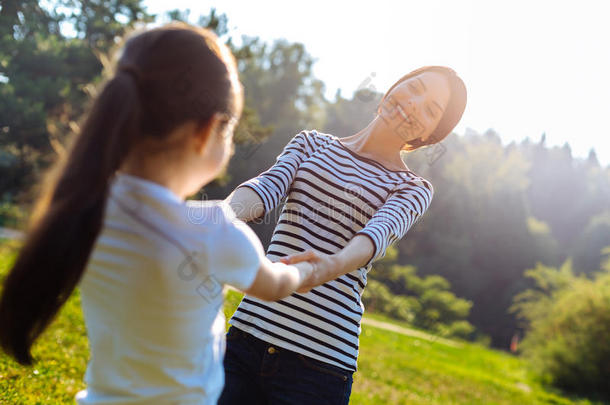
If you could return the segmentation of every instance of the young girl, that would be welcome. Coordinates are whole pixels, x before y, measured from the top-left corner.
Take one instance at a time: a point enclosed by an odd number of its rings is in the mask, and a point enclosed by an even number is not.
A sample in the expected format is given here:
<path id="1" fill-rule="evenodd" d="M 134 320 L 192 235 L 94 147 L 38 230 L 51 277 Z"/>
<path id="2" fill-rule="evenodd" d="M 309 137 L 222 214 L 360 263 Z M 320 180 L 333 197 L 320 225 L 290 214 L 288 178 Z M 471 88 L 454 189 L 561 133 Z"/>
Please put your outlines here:
<path id="1" fill-rule="evenodd" d="M 233 56 L 211 31 L 180 24 L 174 24 L 141 33 L 128 39 L 120 55 L 115 76 L 108 81 L 94 103 L 78 137 L 51 179 L 34 215 L 24 246 L 5 282 L 0 305 L 0 344 L 4 350 L 22 364 L 32 364 L 30 348 L 80 281 L 82 302 L 89 339 L 91 355 L 85 378 L 88 388 L 77 395 L 79 404 L 139 403 L 215 404 L 223 385 L 222 361 L 224 350 L 223 284 L 230 284 L 262 300 L 277 300 L 295 291 L 312 273 L 312 265 L 305 262 L 294 266 L 269 262 L 256 235 L 235 216 L 229 205 L 220 201 L 188 203 L 184 200 L 217 176 L 232 152 L 232 132 L 242 109 L 243 97 Z"/>

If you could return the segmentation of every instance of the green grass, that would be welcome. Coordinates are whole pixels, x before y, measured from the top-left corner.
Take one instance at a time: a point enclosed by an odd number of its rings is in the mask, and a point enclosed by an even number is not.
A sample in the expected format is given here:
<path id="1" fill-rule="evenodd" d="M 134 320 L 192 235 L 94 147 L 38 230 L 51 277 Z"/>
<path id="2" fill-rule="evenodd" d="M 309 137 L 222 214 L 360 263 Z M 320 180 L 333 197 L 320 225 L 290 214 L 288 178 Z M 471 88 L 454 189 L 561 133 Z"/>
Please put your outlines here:
<path id="1" fill-rule="evenodd" d="M 359 371 L 355 374 L 352 404 L 378 404 L 382 403 L 405 404 L 553 404 L 590 403 L 586 401 L 572 401 L 541 387 L 527 371 L 522 360 L 514 356 L 469 343 L 464 343 L 458 348 L 439 343 L 389 332 L 376 328 L 364 326 L 360 342 Z"/>
<path id="2" fill-rule="evenodd" d="M 351 404 L 592 404 L 596 402 L 570 398 L 542 386 L 528 372 L 522 359 L 474 344 L 464 343 L 457 348 L 364 325 L 360 343 L 359 371 L 355 373 Z M 34 346 L 33 353 L 38 360 L 34 367 L 24 367 L 17 364 L 4 355 L 0 353 L 0 404 L 19 404 L 74 403 L 74 396 L 78 390 L 84 388 L 83 377 L 88 356 L 86 333 L 83 322 L 77 290 L 64 307 L 55 321 Z M 0 280 L 4 277 L 15 256 L 17 244 L 0 240 Z M 225 314 L 228 318 L 235 309 L 241 297 L 238 292 L 228 291 L 226 298 Z M 388 321 L 388 319 L 376 316 L 378 320 Z"/>
<path id="3" fill-rule="evenodd" d="M 0 354 L 0 404 L 32 404 L 73 403 L 76 392 L 84 387 L 83 377 L 88 357 L 88 350 L 86 332 L 83 322 L 78 291 L 76 291 L 61 311 L 54 323 L 43 335 L 33 348 L 33 355 L 40 360 L 32 367 L 24 367 L 9 359 L 4 354 Z M 16 254 L 16 245 L 12 243 L 3 243 L 0 239 L 0 277 L 2 281 Z"/>

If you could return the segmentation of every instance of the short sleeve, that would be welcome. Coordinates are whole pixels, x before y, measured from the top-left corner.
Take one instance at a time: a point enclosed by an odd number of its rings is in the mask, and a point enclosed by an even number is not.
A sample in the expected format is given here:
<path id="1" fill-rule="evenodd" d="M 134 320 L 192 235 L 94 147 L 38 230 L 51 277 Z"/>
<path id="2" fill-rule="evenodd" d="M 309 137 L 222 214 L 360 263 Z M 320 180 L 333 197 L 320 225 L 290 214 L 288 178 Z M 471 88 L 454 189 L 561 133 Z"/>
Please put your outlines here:
<path id="1" fill-rule="evenodd" d="M 217 217 L 221 223 L 211 244 L 209 252 L 212 271 L 221 283 L 231 285 L 241 290 L 247 290 L 253 283 L 262 261 L 265 257 L 264 249 L 258 237 L 247 224 L 237 218 L 228 204 L 223 202 L 218 205 L 218 209 L 222 211 Z"/>
<path id="2" fill-rule="evenodd" d="M 374 253 L 365 266 L 366 267 L 385 256 L 387 248 L 402 238 L 413 225 L 427 210 L 433 197 L 433 187 L 427 180 L 420 178 L 417 180 L 409 181 L 394 188 L 384 203 L 362 229 L 356 233 L 370 238 L 374 246 Z"/>
<path id="3" fill-rule="evenodd" d="M 257 193 L 263 202 L 264 206 L 264 215 L 273 210 L 286 195 L 294 179 L 299 166 L 309 156 L 312 149 L 312 144 L 306 131 L 302 132 L 294 136 L 277 158 L 275 163 L 271 168 L 257 176 L 241 184 L 237 187 L 250 187 Z"/>

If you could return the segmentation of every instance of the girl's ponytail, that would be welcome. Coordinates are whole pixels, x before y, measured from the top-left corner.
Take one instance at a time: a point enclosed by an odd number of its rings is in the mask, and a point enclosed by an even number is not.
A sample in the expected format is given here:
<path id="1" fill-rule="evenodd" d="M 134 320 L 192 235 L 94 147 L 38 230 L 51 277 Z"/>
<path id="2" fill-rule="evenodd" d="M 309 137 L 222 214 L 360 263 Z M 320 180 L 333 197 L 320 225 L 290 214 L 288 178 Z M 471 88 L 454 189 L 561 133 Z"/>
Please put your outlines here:
<path id="1" fill-rule="evenodd" d="M 52 172 L 32 217 L 25 242 L 5 282 L 0 304 L 0 346 L 20 363 L 31 364 L 30 346 L 48 325 L 79 282 L 103 223 L 106 202 L 112 177 L 140 138 L 149 137 L 162 139 L 182 124 L 192 121 L 205 125 L 216 112 L 224 112 L 236 117 L 241 109 L 242 98 L 235 61 L 227 47 L 210 31 L 180 23 L 174 23 L 135 35 L 125 42 L 116 75 L 106 84 L 94 103 L 79 135 L 68 152 Z"/>
<path id="2" fill-rule="evenodd" d="M 140 104 L 136 79 L 133 74 L 125 70 L 119 70 L 116 76 L 108 82 L 95 102 L 79 136 L 51 174 L 33 215 L 25 242 L 11 271 L 4 283 L 3 295 L 0 301 L 0 346 L 21 364 L 32 364 L 30 349 L 36 338 L 41 334 L 70 295 L 80 279 L 102 225 L 110 179 L 121 164 L 140 128 Z"/>

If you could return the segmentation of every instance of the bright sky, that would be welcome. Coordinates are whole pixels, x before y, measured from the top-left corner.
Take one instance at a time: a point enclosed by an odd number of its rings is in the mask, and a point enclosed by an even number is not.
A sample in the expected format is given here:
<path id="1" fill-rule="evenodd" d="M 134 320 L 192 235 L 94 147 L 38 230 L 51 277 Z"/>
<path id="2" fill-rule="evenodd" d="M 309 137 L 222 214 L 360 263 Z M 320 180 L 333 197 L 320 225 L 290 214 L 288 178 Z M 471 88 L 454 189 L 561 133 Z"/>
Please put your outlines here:
<path id="1" fill-rule="evenodd" d="M 173 0 L 168 8 L 166 0 L 144 0 L 150 13 L 162 13 L 170 9 L 190 9 L 192 18 L 207 14 L 212 7 L 228 16 L 231 37 L 238 39 L 243 34 L 269 41 L 280 38 L 303 43 L 316 61 L 313 74 L 327 85 L 327 98 L 332 99 L 338 87 L 347 98 L 365 83 L 383 92 L 403 74 L 423 65 L 446 65 L 456 70 L 468 87 L 468 105 L 456 132 L 462 135 L 468 126 L 481 133 L 492 127 L 506 143 L 527 137 L 536 142 L 545 131 L 547 145 L 562 145 L 568 141 L 575 156 L 584 157 L 594 148 L 602 165 L 610 165 L 610 130 L 606 119 L 610 118 L 610 25 L 607 21 L 610 4 L 604 1 L 497 1 L 483 0 L 355 1 L 309 0 L 300 2 L 259 0 L 239 1 Z"/>

